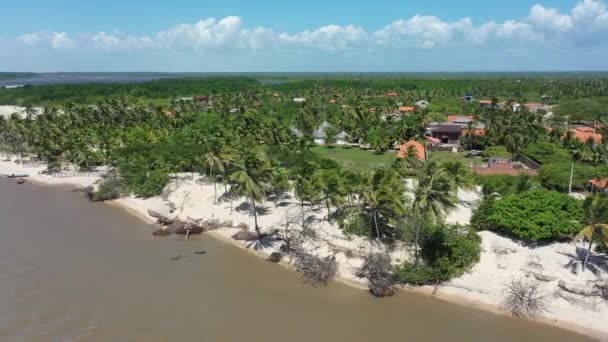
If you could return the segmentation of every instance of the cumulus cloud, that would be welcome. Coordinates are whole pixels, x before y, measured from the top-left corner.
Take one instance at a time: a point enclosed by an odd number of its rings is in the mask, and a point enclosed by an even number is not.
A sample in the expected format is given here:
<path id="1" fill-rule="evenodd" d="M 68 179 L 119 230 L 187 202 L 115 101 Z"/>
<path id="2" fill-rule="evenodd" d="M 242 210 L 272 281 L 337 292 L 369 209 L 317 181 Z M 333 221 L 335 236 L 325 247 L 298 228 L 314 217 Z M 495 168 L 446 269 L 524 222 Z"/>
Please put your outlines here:
<path id="1" fill-rule="evenodd" d="M 94 47 L 101 50 L 112 51 L 126 51 L 134 49 L 140 49 L 154 47 L 158 44 L 148 37 L 139 37 L 123 34 L 110 34 L 102 31 L 92 36 L 91 39 Z"/>
<path id="2" fill-rule="evenodd" d="M 346 26 L 332 25 L 328 25 L 319 28 L 313 31 L 306 31 L 293 35 L 282 33 L 278 35 L 279 42 L 290 44 L 301 45 L 310 48 L 317 48 L 328 51 L 339 51 L 352 49 L 367 39 L 367 33 L 363 28 L 351 25 Z"/>
<path id="3" fill-rule="evenodd" d="M 17 40 L 27 45 L 34 45 L 41 41 L 42 39 L 40 33 L 27 33 L 17 37 Z"/>
<path id="4" fill-rule="evenodd" d="M 76 40 L 64 32 L 46 33 L 37 32 L 24 34 L 15 39 L 22 44 L 29 46 L 45 46 L 58 50 L 68 50 L 77 48 L 92 48 L 105 51 L 124 51 L 148 49 L 207 52 L 212 51 L 302 51 L 347 52 L 394 48 L 399 49 L 432 49 L 467 46 L 507 46 L 522 47 L 531 42 L 552 45 L 595 44 L 603 47 L 608 43 L 604 37 L 608 32 L 608 12 L 606 4 L 600 0 L 581 0 L 566 14 L 557 9 L 537 4 L 533 6 L 525 17 L 501 22 L 489 21 L 476 25 L 470 17 L 451 22 L 445 21 L 438 17 L 429 15 L 416 15 L 408 19 L 396 20 L 375 31 L 369 31 L 357 25 L 328 25 L 295 33 L 279 32 L 263 27 L 246 28 L 241 17 L 229 16 L 221 19 L 209 18 L 193 23 L 180 24 L 149 36 L 139 36 L 116 32 L 110 33 L 103 31 L 93 34 L 78 34 Z"/>

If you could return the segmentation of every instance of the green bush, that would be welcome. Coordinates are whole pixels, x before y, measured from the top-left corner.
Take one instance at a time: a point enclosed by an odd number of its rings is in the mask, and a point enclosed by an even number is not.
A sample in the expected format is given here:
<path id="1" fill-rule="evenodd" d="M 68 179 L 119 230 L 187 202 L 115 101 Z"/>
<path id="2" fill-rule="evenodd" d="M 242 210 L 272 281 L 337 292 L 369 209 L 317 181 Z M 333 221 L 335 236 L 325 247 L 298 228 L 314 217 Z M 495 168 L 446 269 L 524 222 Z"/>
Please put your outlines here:
<path id="1" fill-rule="evenodd" d="M 482 186 L 482 192 L 485 197 L 493 193 L 497 193 L 504 196 L 514 193 L 528 190 L 536 185 L 535 178 L 525 175 L 518 176 L 502 175 L 494 175 L 490 176 L 476 176 L 477 183 Z"/>
<path id="2" fill-rule="evenodd" d="M 161 194 L 164 188 L 169 181 L 169 176 L 168 172 L 161 170 L 154 170 L 150 171 L 144 182 L 133 187 L 133 193 L 137 196 L 146 197 L 150 197 L 155 196 Z"/>
<path id="3" fill-rule="evenodd" d="M 510 158 L 512 157 L 512 154 L 509 152 L 505 146 L 499 146 L 501 145 L 497 146 L 492 146 L 487 148 L 482 152 L 482 156 L 487 158 L 491 157 Z"/>
<path id="4" fill-rule="evenodd" d="M 569 187 L 571 168 L 572 164 L 568 161 L 557 161 L 544 164 L 543 165 L 540 170 L 539 179 L 542 185 L 549 189 L 563 192 L 568 191 Z M 608 172 L 608 167 L 604 165 L 600 166 L 594 166 L 577 162 L 575 162 L 572 183 L 573 189 L 584 189 L 589 186 L 588 181 L 589 179 L 605 177 Z"/>
<path id="5" fill-rule="evenodd" d="M 478 207 L 473 216 L 472 221 L 473 227 L 479 230 L 491 230 L 509 234 L 525 240 L 538 242 L 555 240 L 571 236 L 579 231 L 583 212 L 581 202 L 567 195 L 552 191 L 538 188 L 521 193 L 509 195 L 495 201 L 489 200 Z"/>
<path id="6" fill-rule="evenodd" d="M 465 228 L 457 226 L 437 226 L 431 228 L 425 235 L 421 243 L 420 255 L 425 263 L 417 266 L 407 262 L 401 265 L 398 270 L 398 276 L 403 283 L 418 285 L 430 284 L 449 280 L 455 277 L 460 276 L 474 265 L 479 262 L 481 251 L 480 243 L 481 239 L 474 233 Z"/>
<path id="7" fill-rule="evenodd" d="M 122 179 L 114 177 L 105 179 L 100 185 L 99 188 L 95 193 L 92 200 L 99 201 L 103 201 L 116 199 L 120 197 L 123 193 L 124 182 Z"/>
<path id="8" fill-rule="evenodd" d="M 528 145 L 523 151 L 525 155 L 541 164 L 550 162 L 561 161 L 568 161 L 571 159 L 568 151 L 562 148 L 557 144 L 543 141 Z"/>

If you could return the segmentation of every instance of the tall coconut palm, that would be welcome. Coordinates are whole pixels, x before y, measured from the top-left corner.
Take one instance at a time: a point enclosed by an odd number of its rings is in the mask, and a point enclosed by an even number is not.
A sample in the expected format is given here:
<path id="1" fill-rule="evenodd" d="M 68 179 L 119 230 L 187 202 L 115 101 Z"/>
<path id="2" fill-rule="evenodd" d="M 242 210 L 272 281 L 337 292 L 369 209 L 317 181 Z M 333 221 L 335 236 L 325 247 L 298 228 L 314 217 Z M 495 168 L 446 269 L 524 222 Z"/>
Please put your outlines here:
<path id="1" fill-rule="evenodd" d="M 272 170 L 271 165 L 266 155 L 260 149 L 254 149 L 244 152 L 242 159 L 234 164 L 236 169 L 230 178 L 235 185 L 232 189 L 235 193 L 246 197 L 250 199 L 252 206 L 254 218 L 254 226 L 257 234 L 261 237 L 261 232 L 257 220 L 257 211 L 256 202 L 264 202 L 266 193 L 269 188 L 272 177 Z"/>
<path id="2" fill-rule="evenodd" d="M 320 170 L 314 173 L 311 180 L 313 188 L 319 196 L 317 196 L 320 202 L 324 203 L 328 212 L 327 220 L 331 222 L 331 206 L 337 206 L 343 203 L 346 195 L 342 179 L 336 169 L 323 169 L 325 170 Z"/>
<path id="3" fill-rule="evenodd" d="M 438 163 L 434 161 L 429 161 L 424 167 L 419 174 L 416 187 L 414 193 L 414 200 L 412 206 L 413 211 L 416 217 L 415 254 L 416 264 L 418 264 L 419 256 L 419 243 L 420 231 L 424 221 L 428 220 L 434 222 L 441 220 L 444 215 L 456 206 L 455 204 L 457 200 L 453 193 L 456 185 L 450 178 L 443 167 Z"/>
<path id="4" fill-rule="evenodd" d="M 210 176 L 213 182 L 214 186 L 214 203 L 217 203 L 217 185 L 216 178 L 217 174 L 222 173 L 225 177 L 227 169 L 234 160 L 235 154 L 233 150 L 225 146 L 218 141 L 213 141 L 210 145 L 209 151 L 204 155 L 204 162 L 209 168 L 210 172 Z"/>
<path id="5" fill-rule="evenodd" d="M 394 221 L 405 213 L 405 188 L 396 170 L 391 169 L 387 170 L 379 170 L 373 173 L 365 174 L 362 178 L 360 197 L 362 207 L 372 214 L 376 236 L 379 241 L 381 237 L 379 228 L 378 219 L 382 217 L 386 221 L 394 223 Z"/>
<path id="6" fill-rule="evenodd" d="M 608 196 L 604 194 L 596 194 L 591 198 L 587 199 L 585 204 L 586 214 L 585 223 L 586 225 L 583 230 L 579 233 L 578 237 L 589 241 L 587 252 L 582 267 L 583 272 L 586 269 L 594 240 L 604 243 L 608 248 Z"/>

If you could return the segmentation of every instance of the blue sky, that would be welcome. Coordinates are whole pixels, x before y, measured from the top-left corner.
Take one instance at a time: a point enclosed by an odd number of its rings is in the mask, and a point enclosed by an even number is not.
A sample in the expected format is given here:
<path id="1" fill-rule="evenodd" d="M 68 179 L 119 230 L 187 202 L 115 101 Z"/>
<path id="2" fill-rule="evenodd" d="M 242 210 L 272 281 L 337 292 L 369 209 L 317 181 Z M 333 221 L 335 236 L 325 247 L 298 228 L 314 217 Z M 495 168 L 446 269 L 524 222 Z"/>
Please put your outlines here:
<path id="1" fill-rule="evenodd" d="M 608 70 L 608 9 L 605 0 L 504 1 L 474 0 L 463 2 L 428 0 L 323 1 L 249 0 L 198 1 L 121 0 L 88 1 L 62 0 L 21 0 L 2 3 L 0 34 L 0 70 L 7 71 L 411 71 Z"/>

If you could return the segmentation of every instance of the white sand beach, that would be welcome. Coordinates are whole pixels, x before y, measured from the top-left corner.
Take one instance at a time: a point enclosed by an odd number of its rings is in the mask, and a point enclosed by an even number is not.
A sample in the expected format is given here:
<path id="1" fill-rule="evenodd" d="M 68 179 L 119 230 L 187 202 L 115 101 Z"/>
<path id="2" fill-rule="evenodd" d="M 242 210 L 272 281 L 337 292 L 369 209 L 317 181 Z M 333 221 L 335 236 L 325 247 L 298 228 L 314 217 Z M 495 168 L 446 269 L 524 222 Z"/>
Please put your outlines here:
<path id="1" fill-rule="evenodd" d="M 8 117 L 15 113 L 21 115 L 25 115 L 25 107 L 6 105 L 0 105 L 0 116 L 7 117 Z M 39 107 L 37 107 L 33 109 L 35 109 L 37 113 L 42 113 L 43 109 Z"/>
<path id="2" fill-rule="evenodd" d="M 547 297 L 548 310 L 541 321 L 578 331 L 608 341 L 608 303 L 602 302 L 596 297 L 585 297 L 564 291 L 558 285 L 561 280 L 572 287 L 589 287 L 588 283 L 598 278 L 589 271 L 575 274 L 566 266 L 579 245 L 575 243 L 558 243 L 536 248 L 529 248 L 491 232 L 480 232 L 482 243 L 481 261 L 467 274 L 439 286 L 436 296 L 442 299 L 498 312 L 506 284 L 513 279 L 541 279 L 541 289 Z M 252 208 L 244 198 L 234 199 L 232 206 L 229 200 L 214 204 L 214 186 L 198 175 L 180 174 L 178 178 L 171 181 L 161 196 L 145 199 L 131 197 L 112 201 L 152 223 L 147 211 L 151 209 L 165 215 L 185 220 L 214 219 L 236 226 L 242 224 L 253 226 Z M 338 279 L 359 288 L 366 288 L 366 281 L 355 277 L 356 269 L 362 265 L 364 256 L 377 247 L 364 238 L 345 236 L 336 224 L 326 222 L 326 209 L 306 207 L 306 220 L 311 222 L 318 237 L 315 242 L 307 242 L 305 247 L 312 253 L 320 256 L 335 255 L 339 264 Z M 287 225 L 297 230 L 301 212 L 298 201 L 288 195 L 284 197 L 271 199 L 259 205 L 259 224 L 264 230 L 283 229 Z M 45 169 L 43 165 L 24 167 L 11 161 L 0 160 L 0 174 L 27 174 L 32 182 L 49 185 L 71 185 L 81 187 L 89 186 L 98 181 L 99 177 L 69 177 L 61 178 L 38 174 Z M 459 196 L 461 203 L 447 218 L 447 222 L 465 224 L 470 220 L 472 203 L 480 199 L 477 193 L 460 191 Z M 245 248 L 245 244 L 230 238 L 239 228 L 222 228 L 210 232 L 216 237 Z M 391 254 L 393 261 L 406 260 L 412 256 L 403 246 L 398 246 Z M 412 290 L 430 295 L 434 287 L 423 287 Z M 266 256 L 278 249 L 278 245 L 255 254 Z M 223 193 L 223 185 L 217 185 L 218 196 Z M 604 273 L 600 277 L 607 278 L 608 274 Z"/>

